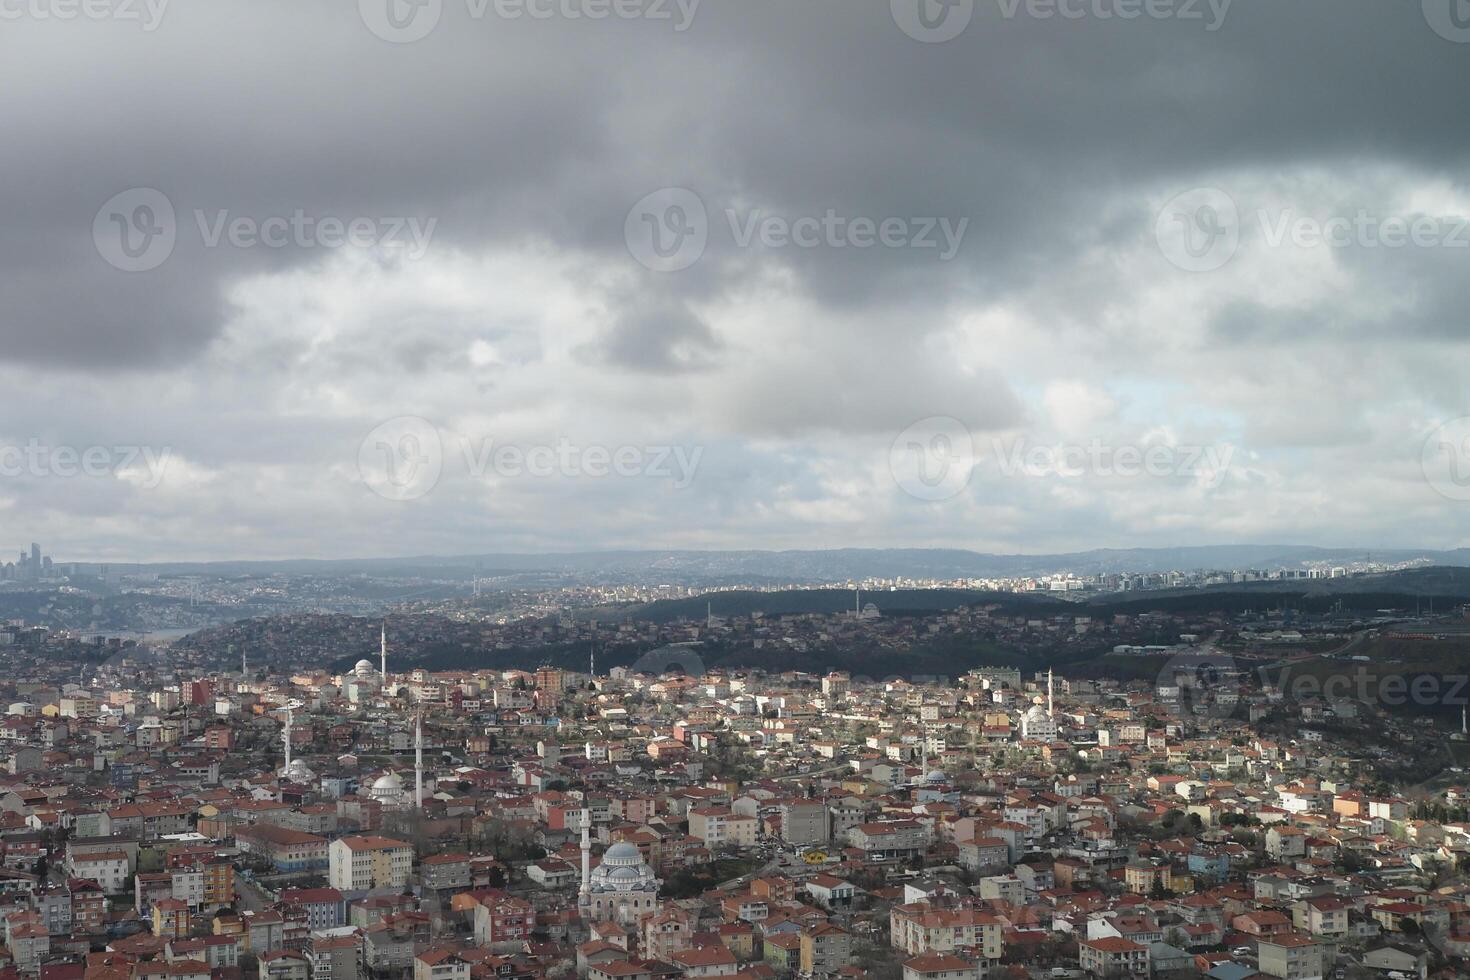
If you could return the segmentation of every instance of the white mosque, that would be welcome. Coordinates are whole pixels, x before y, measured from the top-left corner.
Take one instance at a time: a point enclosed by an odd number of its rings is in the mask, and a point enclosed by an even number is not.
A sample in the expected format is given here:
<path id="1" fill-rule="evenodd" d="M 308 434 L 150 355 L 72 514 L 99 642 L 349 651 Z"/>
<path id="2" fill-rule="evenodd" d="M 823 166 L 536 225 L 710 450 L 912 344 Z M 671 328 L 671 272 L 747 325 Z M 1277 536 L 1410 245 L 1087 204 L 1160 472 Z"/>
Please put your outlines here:
<path id="1" fill-rule="evenodd" d="M 391 696 L 396 692 L 387 668 L 387 651 L 386 628 L 384 624 L 380 636 L 380 651 L 381 667 L 375 667 L 371 661 L 365 658 L 358 661 L 351 670 L 343 676 L 343 684 L 349 701 L 354 704 L 370 698 L 380 690 L 385 696 Z"/>
<path id="2" fill-rule="evenodd" d="M 292 734 L 293 712 L 304 706 L 301 701 L 293 700 L 284 704 L 285 718 L 282 735 L 283 739 L 285 759 L 283 767 L 278 771 L 278 776 L 281 780 L 306 785 L 313 783 L 317 775 L 299 758 L 293 757 Z"/>
<path id="3" fill-rule="evenodd" d="M 1040 696 L 1036 697 L 1031 707 L 1020 717 L 1021 739 L 1048 742 L 1055 741 L 1058 736 L 1058 727 L 1054 718 L 1053 701 L 1053 682 L 1052 673 L 1049 668 L 1047 678 L 1047 693 L 1044 704 Z"/>
<path id="4" fill-rule="evenodd" d="M 415 745 L 415 785 L 413 795 L 409 795 L 402 779 L 396 772 L 388 771 L 374 781 L 369 790 L 369 797 L 378 802 L 385 808 L 401 808 L 410 806 L 422 810 L 424 794 L 422 712 L 416 716 Z"/>
<path id="5" fill-rule="evenodd" d="M 659 911 L 658 891 L 662 883 L 645 861 L 635 845 L 625 841 L 612 844 L 605 852 L 598 867 L 590 872 L 590 813 L 584 809 L 582 813 L 582 883 L 579 896 L 579 910 L 584 922 L 615 921 L 623 925 L 636 925 L 641 918 Z"/>

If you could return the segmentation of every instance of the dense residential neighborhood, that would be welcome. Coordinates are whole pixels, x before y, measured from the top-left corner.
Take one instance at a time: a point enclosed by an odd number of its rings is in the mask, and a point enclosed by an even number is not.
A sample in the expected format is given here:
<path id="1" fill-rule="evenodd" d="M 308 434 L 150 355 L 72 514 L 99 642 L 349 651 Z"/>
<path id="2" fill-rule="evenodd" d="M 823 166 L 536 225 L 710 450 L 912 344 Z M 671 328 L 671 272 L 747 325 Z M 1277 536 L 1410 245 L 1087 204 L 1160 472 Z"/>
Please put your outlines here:
<path id="1" fill-rule="evenodd" d="M 1460 977 L 1470 950 L 1470 883 L 1458 875 L 1470 851 L 1469 789 L 1448 783 L 1395 786 L 1388 776 L 1403 760 L 1381 745 L 1419 746 L 1441 734 L 1348 697 L 1299 697 L 1227 663 L 1187 619 L 1164 624 L 1195 649 L 1151 680 L 1091 678 L 1000 666 L 930 680 L 698 669 L 688 647 L 667 646 L 641 668 L 389 671 L 387 627 L 379 626 L 380 656 L 343 672 L 211 667 L 129 643 L 82 671 L 9 646 L 0 802 L 0 972 L 49 980 L 160 978 L 318 980 L 586 977 L 597 980 L 691 977 L 961 980 L 1084 977 Z M 873 611 L 856 608 L 847 623 L 798 617 L 768 630 L 882 630 Z M 942 630 L 986 615 L 967 608 L 937 615 Z M 687 632 L 762 628 L 712 620 Z M 1119 622 L 1067 624 L 1071 631 L 1128 629 Z"/>

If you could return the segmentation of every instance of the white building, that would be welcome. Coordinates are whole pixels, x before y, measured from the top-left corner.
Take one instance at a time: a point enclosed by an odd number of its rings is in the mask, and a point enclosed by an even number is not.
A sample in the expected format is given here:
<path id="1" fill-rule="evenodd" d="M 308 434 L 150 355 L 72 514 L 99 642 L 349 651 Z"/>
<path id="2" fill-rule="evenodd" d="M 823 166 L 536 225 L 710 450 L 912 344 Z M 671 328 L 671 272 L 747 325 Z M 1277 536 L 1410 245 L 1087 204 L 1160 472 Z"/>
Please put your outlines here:
<path id="1" fill-rule="evenodd" d="M 408 883 L 413 861 L 413 847 L 408 843 L 378 836 L 348 836 L 332 842 L 329 851 L 329 885 L 342 891 L 361 891 L 381 887 L 401 888 Z"/>

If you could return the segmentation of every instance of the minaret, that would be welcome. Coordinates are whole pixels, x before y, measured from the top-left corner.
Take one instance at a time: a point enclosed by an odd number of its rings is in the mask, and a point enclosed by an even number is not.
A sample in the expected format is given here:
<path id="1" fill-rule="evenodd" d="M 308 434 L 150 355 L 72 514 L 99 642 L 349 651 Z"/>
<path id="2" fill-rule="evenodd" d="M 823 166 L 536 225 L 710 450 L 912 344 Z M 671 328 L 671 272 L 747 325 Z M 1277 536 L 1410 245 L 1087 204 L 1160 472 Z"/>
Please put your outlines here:
<path id="1" fill-rule="evenodd" d="M 248 678 L 248 651 L 242 650 L 242 681 Z"/>
<path id="2" fill-rule="evenodd" d="M 1462 705 L 1462 735 L 1470 735 L 1470 701 Z"/>
<path id="3" fill-rule="evenodd" d="M 283 733 L 285 754 L 285 763 L 282 773 L 289 773 L 292 762 L 292 706 L 288 702 L 286 706 L 286 719 Z"/>
<path id="4" fill-rule="evenodd" d="M 585 906 L 590 905 L 590 855 L 591 851 L 590 834 L 590 809 L 583 808 L 580 812 L 581 825 L 581 883 L 579 895 L 579 904 Z"/>
<path id="5" fill-rule="evenodd" d="M 386 690 L 388 686 L 387 655 L 386 630 L 386 624 L 384 623 L 381 628 L 380 645 L 381 671 L 382 687 Z"/>
<path id="6" fill-rule="evenodd" d="M 1053 717 L 1054 702 L 1053 699 L 1053 678 L 1052 669 L 1048 668 L 1047 695 L 1047 711 L 1048 717 Z"/>
<path id="7" fill-rule="evenodd" d="M 415 755 L 415 807 L 421 811 L 423 804 L 423 745 L 422 722 L 422 709 L 417 713 L 416 724 Z"/>

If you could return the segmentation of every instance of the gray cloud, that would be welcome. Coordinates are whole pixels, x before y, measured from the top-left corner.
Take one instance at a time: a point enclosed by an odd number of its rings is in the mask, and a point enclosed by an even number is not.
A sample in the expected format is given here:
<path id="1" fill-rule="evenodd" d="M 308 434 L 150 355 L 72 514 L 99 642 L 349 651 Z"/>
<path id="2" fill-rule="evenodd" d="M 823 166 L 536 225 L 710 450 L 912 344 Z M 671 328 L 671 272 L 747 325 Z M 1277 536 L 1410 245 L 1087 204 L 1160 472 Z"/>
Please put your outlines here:
<path id="1" fill-rule="evenodd" d="M 656 21 L 472 18 L 465 0 L 445 0 L 443 21 L 422 42 L 391 45 L 370 33 L 353 3 L 188 4 L 173 0 L 155 31 L 115 22 L 15 20 L 0 35 L 1 113 L 0 331 L 10 439 L 171 446 L 183 461 L 173 484 L 147 491 L 122 481 L 0 480 L 0 514 L 81 554 L 354 553 L 363 521 L 381 526 L 371 550 L 487 549 L 662 542 L 719 545 L 965 544 L 1009 550 L 1283 537 L 1406 543 L 1470 537 L 1466 518 L 1424 489 L 1415 440 L 1437 420 L 1463 413 L 1464 250 L 1271 249 L 1250 233 L 1225 269 L 1194 275 L 1168 265 L 1152 240 L 1156 209 L 1188 187 L 1221 187 L 1250 212 L 1288 206 L 1310 215 L 1434 206 L 1470 212 L 1470 131 L 1460 124 L 1470 50 L 1431 31 L 1418 5 L 1318 0 L 1230 5 L 1218 31 L 1189 20 L 1007 17 L 1005 0 L 978 0 L 970 27 L 946 44 L 921 44 L 898 29 L 886 3 L 702 0 L 687 31 Z M 1122 406 L 1080 431 L 1118 441 L 1162 429 L 1237 445 L 1257 462 L 1209 496 L 1167 484 L 973 482 L 959 498 L 921 507 L 894 487 L 885 459 L 896 433 L 929 415 L 959 418 L 975 432 L 1079 438 L 1079 425 L 1048 406 L 1047 393 L 1082 378 Z M 411 414 L 478 439 L 704 446 L 703 479 L 677 495 L 639 480 L 494 485 L 451 472 L 428 506 L 394 506 L 367 493 L 354 471 L 358 440 L 382 419 Z M 965 219 L 964 242 L 949 262 L 922 248 L 742 245 L 731 225 L 758 216 L 790 222 L 831 212 L 845 220 Z M 290 240 L 279 247 L 209 242 L 210 221 L 290 216 L 436 223 L 422 256 Z M 634 260 L 623 232 L 630 207 L 665 186 L 692 189 L 708 210 L 708 246 L 687 270 L 654 273 Z M 124 273 L 99 255 L 92 224 L 103 202 L 132 187 L 157 188 L 175 208 L 177 244 L 157 269 Z"/>

